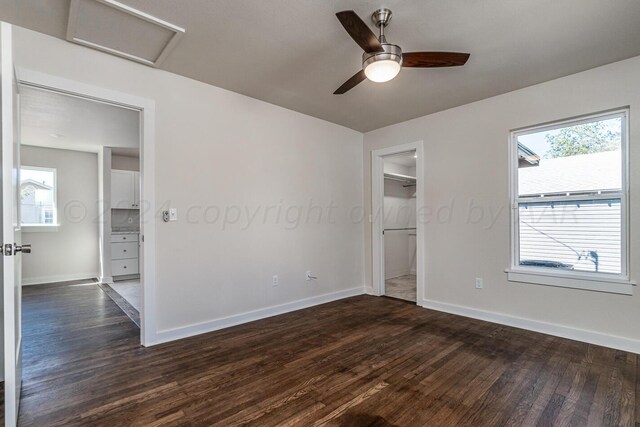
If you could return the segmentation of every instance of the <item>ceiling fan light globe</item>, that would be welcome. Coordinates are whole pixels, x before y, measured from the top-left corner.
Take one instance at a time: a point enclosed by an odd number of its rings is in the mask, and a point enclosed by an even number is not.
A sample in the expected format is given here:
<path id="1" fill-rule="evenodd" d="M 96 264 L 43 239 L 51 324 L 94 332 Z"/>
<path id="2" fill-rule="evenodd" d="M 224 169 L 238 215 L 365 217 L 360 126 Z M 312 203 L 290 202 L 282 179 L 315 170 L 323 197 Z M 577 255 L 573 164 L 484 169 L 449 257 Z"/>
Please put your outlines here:
<path id="1" fill-rule="evenodd" d="M 382 43 L 383 52 L 368 53 L 364 52 L 362 59 L 363 68 L 365 76 L 371 81 L 380 83 L 389 81 L 396 77 L 400 71 L 402 63 L 402 51 L 399 46 L 387 43 Z"/>
<path id="2" fill-rule="evenodd" d="M 396 77 L 399 74 L 401 67 L 400 63 L 394 60 L 389 59 L 387 60 L 379 60 L 366 65 L 364 71 L 367 78 L 372 81 L 380 83 L 389 81 Z"/>

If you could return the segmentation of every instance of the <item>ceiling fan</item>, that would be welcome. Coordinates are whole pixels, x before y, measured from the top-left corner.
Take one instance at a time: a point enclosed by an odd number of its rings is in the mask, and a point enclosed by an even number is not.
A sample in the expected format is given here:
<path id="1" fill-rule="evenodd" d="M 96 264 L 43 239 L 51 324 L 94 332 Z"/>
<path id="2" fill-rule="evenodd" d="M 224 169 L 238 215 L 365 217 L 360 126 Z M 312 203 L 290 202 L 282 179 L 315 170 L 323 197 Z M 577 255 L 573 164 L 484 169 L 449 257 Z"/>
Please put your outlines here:
<path id="1" fill-rule="evenodd" d="M 344 11 L 336 13 L 338 19 L 349 34 L 364 51 L 362 58 L 362 69 L 348 80 L 333 93 L 336 94 L 343 94 L 351 89 L 367 78 L 375 82 L 386 82 L 396 77 L 402 67 L 422 68 L 462 66 L 466 63 L 471 54 L 454 52 L 411 52 L 403 53 L 400 47 L 387 42 L 384 33 L 384 29 L 390 22 L 392 14 L 391 10 L 382 8 L 377 10 L 372 14 L 371 19 L 379 29 L 379 36 L 378 38 L 354 11 Z"/>

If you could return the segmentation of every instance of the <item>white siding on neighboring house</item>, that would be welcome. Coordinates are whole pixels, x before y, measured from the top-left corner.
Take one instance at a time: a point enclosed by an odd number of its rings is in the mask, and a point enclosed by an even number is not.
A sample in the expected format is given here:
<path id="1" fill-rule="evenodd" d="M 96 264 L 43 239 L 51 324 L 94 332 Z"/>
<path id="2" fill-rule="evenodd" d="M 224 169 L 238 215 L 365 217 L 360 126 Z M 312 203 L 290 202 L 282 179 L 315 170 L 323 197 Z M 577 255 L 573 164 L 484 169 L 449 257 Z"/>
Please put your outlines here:
<path id="1" fill-rule="evenodd" d="M 596 271 L 596 261 L 600 272 L 619 274 L 621 270 L 621 211 L 620 200 L 606 200 L 594 202 L 568 203 L 533 203 L 521 205 L 519 212 L 520 218 L 520 260 L 545 260 L 572 264 L 575 270 Z"/>
<path id="2" fill-rule="evenodd" d="M 53 194 L 52 187 L 29 180 L 21 181 L 21 222 L 23 225 L 32 224 L 49 224 L 53 223 L 54 213 L 55 208 L 53 200 Z"/>
<path id="3" fill-rule="evenodd" d="M 597 201 L 528 203 L 520 205 L 519 213 L 520 225 L 520 261 L 554 261 L 571 265 L 575 270 L 621 274 L 621 205 L 619 199 Z M 610 151 L 597 153 L 540 160 L 539 166 L 532 166 L 519 169 L 519 195 L 524 196 L 551 195 L 570 192 L 587 192 L 619 190 L 621 185 L 621 151 Z"/>

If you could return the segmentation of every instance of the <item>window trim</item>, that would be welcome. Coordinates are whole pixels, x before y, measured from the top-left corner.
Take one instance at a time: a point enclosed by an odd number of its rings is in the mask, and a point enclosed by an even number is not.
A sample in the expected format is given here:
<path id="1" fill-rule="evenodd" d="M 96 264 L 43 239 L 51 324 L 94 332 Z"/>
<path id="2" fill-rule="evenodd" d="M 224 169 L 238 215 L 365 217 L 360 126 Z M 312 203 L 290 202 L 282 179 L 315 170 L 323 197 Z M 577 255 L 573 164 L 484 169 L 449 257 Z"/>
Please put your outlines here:
<path id="1" fill-rule="evenodd" d="M 58 188 L 57 179 L 57 168 L 25 165 L 20 165 L 20 170 L 27 169 L 37 171 L 42 171 L 53 172 L 53 202 L 54 206 L 53 219 L 53 223 L 36 223 L 24 224 L 22 221 L 22 202 L 20 202 L 20 216 L 19 221 L 21 230 L 25 232 L 52 231 L 56 231 L 60 225 L 58 221 L 58 205 L 57 192 Z"/>
<path id="2" fill-rule="evenodd" d="M 509 167 L 510 217 L 510 268 L 506 270 L 509 281 L 580 289 L 630 295 L 636 283 L 630 280 L 629 273 L 629 160 L 629 107 L 625 107 L 591 114 L 512 130 L 509 137 Z M 520 255 L 519 204 L 540 201 L 552 201 L 552 197 L 520 197 L 518 193 L 518 155 L 517 142 L 519 136 L 538 132 L 556 130 L 561 128 L 620 117 L 622 121 L 621 125 L 622 185 L 621 192 L 601 194 L 566 196 L 558 198 L 564 200 L 595 200 L 601 198 L 620 198 L 621 208 L 621 274 L 575 271 L 557 271 L 540 267 L 524 266 L 519 265 Z"/>

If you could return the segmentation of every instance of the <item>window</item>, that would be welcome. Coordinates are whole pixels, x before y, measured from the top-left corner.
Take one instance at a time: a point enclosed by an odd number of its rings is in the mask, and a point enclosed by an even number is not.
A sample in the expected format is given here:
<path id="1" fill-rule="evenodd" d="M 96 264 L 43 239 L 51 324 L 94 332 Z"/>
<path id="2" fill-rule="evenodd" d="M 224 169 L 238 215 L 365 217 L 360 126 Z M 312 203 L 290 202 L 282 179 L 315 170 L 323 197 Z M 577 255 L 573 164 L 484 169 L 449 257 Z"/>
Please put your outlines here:
<path id="1" fill-rule="evenodd" d="M 21 226 L 50 226 L 57 225 L 56 184 L 56 169 L 22 166 L 20 173 L 20 194 L 21 204 L 20 208 L 21 222 Z"/>
<path id="2" fill-rule="evenodd" d="M 509 279 L 519 281 L 608 291 L 613 288 L 606 283 L 627 284 L 622 293 L 628 293 L 627 240 L 627 122 L 628 112 L 624 110 L 512 132 L 512 150 L 512 262 Z M 537 281 L 535 275 L 543 277 Z"/>

